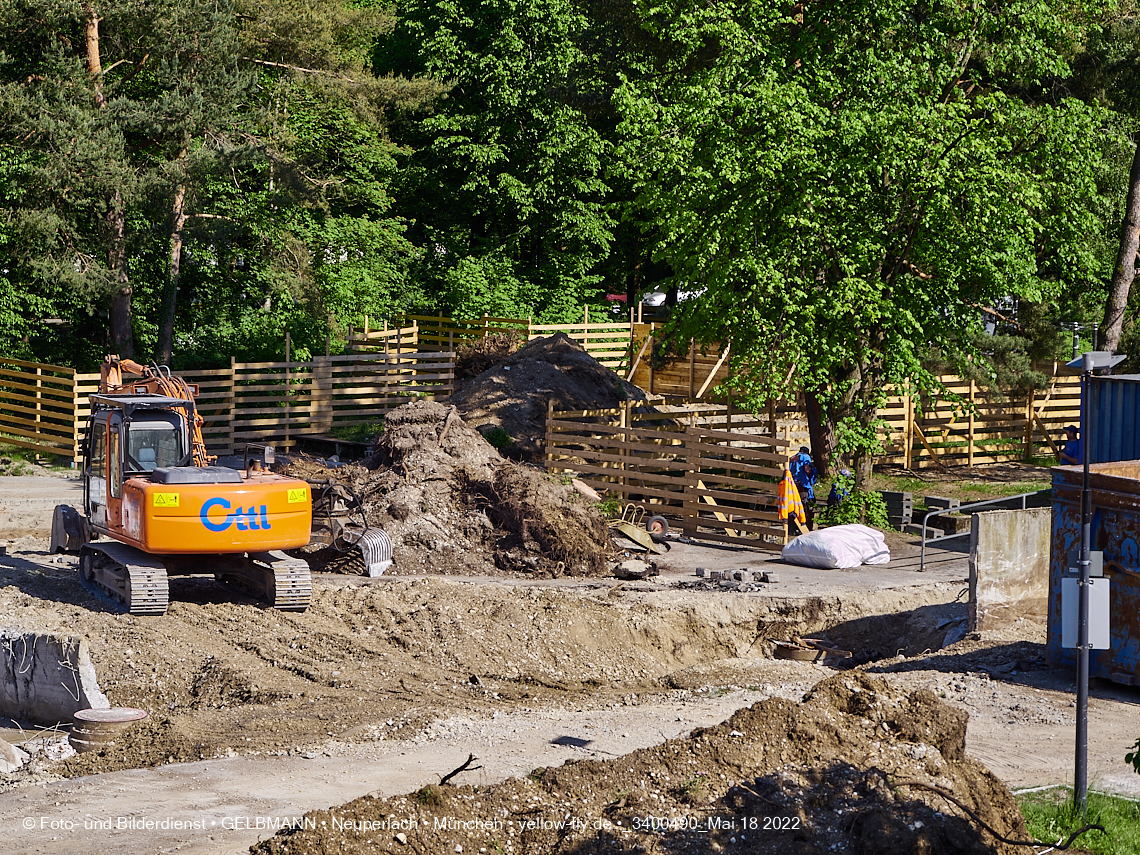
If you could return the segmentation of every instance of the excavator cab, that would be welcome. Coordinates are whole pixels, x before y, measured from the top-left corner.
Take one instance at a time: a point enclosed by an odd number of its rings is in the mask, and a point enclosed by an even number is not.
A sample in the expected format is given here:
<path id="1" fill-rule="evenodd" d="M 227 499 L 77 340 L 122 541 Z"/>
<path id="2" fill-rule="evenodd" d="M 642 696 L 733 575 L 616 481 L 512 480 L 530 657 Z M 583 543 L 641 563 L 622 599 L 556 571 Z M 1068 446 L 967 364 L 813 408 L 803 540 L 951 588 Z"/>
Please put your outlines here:
<path id="1" fill-rule="evenodd" d="M 114 399 L 107 396 L 93 396 L 95 409 L 87 424 L 83 466 L 84 506 L 90 526 L 100 533 L 108 533 L 108 510 L 112 509 L 110 519 L 121 520 L 122 485 L 132 477 L 145 477 L 156 469 L 190 465 L 191 459 L 188 419 L 172 407 L 186 407 L 187 401 L 148 395 L 145 400 Z M 130 396 L 139 399 L 145 396 Z"/>
<path id="2" fill-rule="evenodd" d="M 135 615 L 164 615 L 168 605 L 168 576 L 212 574 L 221 586 L 260 598 L 278 609 L 305 610 L 311 599 L 311 573 L 307 563 L 284 552 L 318 542 L 360 555 L 366 575 L 380 575 L 392 562 L 392 543 L 383 531 L 367 528 L 359 498 L 354 499 L 360 520 L 349 519 L 349 508 L 331 501 L 328 485 L 315 485 L 266 470 L 247 457 L 243 470 L 217 464 L 207 452 L 194 399 L 198 389 L 161 366 L 144 366 L 109 356 L 102 367 L 99 393 L 90 396 L 92 410 L 84 442 L 82 515 L 70 506 L 57 505 L 52 521 L 51 552 L 79 552 L 80 582 L 93 593 L 120 603 Z M 314 532 L 314 486 L 321 489 L 321 526 Z M 272 452 L 262 447 L 262 459 L 268 463 Z"/>

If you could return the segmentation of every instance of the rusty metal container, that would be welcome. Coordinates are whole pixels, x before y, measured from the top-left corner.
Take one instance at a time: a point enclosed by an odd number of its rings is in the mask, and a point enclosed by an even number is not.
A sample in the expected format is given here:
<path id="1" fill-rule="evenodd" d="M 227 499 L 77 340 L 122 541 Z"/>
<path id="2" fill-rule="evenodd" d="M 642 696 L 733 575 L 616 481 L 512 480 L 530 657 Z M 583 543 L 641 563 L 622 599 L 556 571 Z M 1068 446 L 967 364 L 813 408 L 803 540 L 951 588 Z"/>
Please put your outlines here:
<path id="1" fill-rule="evenodd" d="M 73 718 L 74 723 L 69 738 L 69 743 L 79 753 L 98 750 L 112 744 L 133 725 L 148 716 L 145 711 L 133 708 L 112 708 L 108 709 L 87 709 L 76 712 Z"/>
<path id="2" fill-rule="evenodd" d="M 1094 464 L 1090 465 L 1090 487 L 1092 496 L 1091 549 L 1103 551 L 1104 576 L 1110 580 L 1110 649 L 1090 651 L 1090 676 L 1105 678 L 1125 685 L 1140 685 L 1140 460 Z M 1053 494 L 1049 584 L 1047 656 L 1054 667 L 1076 670 L 1077 650 L 1061 648 L 1062 618 L 1061 589 L 1063 579 L 1075 565 L 1074 552 L 1079 551 L 1081 539 L 1081 497 L 1083 468 L 1078 465 L 1053 468 Z"/>

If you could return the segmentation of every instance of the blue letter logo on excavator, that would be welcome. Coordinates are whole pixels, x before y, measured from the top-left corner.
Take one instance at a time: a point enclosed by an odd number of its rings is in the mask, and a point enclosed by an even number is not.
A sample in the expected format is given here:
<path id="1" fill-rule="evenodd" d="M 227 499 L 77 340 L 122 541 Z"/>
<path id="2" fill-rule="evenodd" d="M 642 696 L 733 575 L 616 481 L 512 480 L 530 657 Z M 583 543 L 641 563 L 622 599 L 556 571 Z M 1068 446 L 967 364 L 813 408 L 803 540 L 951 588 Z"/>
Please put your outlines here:
<path id="1" fill-rule="evenodd" d="M 215 497 L 207 500 L 203 505 L 200 514 L 201 523 L 209 530 L 215 532 L 221 532 L 227 530 L 234 523 L 239 531 L 252 530 L 269 530 L 271 526 L 267 517 L 267 505 L 251 506 L 246 510 L 239 506 L 231 512 L 227 513 L 221 521 L 217 522 L 210 519 L 209 512 L 215 508 L 220 508 L 225 511 L 230 511 L 231 505 L 225 498 Z"/>

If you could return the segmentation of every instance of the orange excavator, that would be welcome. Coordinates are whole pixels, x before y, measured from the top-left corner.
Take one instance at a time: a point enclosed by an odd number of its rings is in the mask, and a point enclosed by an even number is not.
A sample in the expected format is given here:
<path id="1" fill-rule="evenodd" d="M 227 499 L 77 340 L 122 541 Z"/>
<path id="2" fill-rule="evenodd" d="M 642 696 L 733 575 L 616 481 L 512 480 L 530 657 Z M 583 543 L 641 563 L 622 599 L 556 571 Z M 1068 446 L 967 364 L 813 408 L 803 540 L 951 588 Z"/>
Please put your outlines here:
<path id="1" fill-rule="evenodd" d="M 391 562 L 391 542 L 381 530 L 343 524 L 344 506 L 323 509 L 314 532 L 313 485 L 269 471 L 274 455 L 272 446 L 247 447 L 243 470 L 215 465 L 217 459 L 207 454 L 195 401 L 198 389 L 159 365 L 146 366 L 110 355 L 102 364 L 99 392 L 91 396 L 92 410 L 84 441 L 83 480 L 83 515 L 70 506 L 57 506 L 53 517 L 51 552 L 78 552 L 80 582 L 92 592 L 121 604 L 134 615 L 164 615 L 169 603 L 168 576 L 210 574 L 224 587 L 261 598 L 277 609 L 303 611 L 310 605 L 312 586 L 308 563 L 283 552 L 316 542 L 353 547 L 363 554 L 367 575 L 379 575 Z"/>

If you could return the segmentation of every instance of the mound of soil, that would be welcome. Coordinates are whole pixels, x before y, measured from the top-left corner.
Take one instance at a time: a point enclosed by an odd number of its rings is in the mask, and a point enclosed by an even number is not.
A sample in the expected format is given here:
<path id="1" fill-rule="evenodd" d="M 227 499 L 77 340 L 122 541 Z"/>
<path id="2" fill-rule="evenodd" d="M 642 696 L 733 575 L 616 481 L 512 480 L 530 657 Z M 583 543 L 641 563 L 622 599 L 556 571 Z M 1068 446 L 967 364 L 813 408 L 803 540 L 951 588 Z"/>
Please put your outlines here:
<path id="1" fill-rule="evenodd" d="M 488 788 L 429 786 L 409 796 L 384 799 L 367 796 L 331 810 L 311 813 L 309 828 L 286 830 L 252 848 L 254 853 L 369 853 L 377 851 L 575 853 L 651 852 L 670 853 L 743 852 L 878 855 L 1015 853 L 1023 850 L 997 842 L 962 806 L 1007 839 L 1028 839 L 1017 804 L 1006 787 L 981 765 L 963 756 L 967 715 L 946 705 L 925 689 L 904 696 L 882 679 L 850 672 L 823 681 L 798 704 L 774 697 L 742 710 L 722 724 L 611 760 L 573 762 Z"/>
<path id="2" fill-rule="evenodd" d="M 552 336 L 532 341 L 509 357 L 480 374 L 451 396 L 450 401 L 470 425 L 483 433 L 499 427 L 514 441 L 507 451 L 513 456 L 536 462 L 541 460 L 548 402 L 553 401 L 555 409 L 572 410 L 616 408 L 627 400 L 646 401 L 646 393 L 601 364 L 586 352 L 580 344 L 560 332 Z"/>
<path id="3" fill-rule="evenodd" d="M 393 540 L 395 565 L 390 573 L 490 574 L 499 571 L 520 571 L 544 576 L 601 574 L 608 566 L 606 558 L 612 548 L 607 526 L 595 507 L 569 486 L 535 468 L 506 460 L 477 432 L 468 426 L 454 407 L 423 399 L 396 409 L 386 415 L 385 428 L 364 464 L 327 469 L 322 462 L 297 459 L 283 468 L 286 473 L 311 480 L 329 479 L 350 485 L 362 499 L 370 525 L 384 529 Z M 305 556 L 315 569 L 335 569 L 338 565 L 334 551 L 326 548 Z"/>

